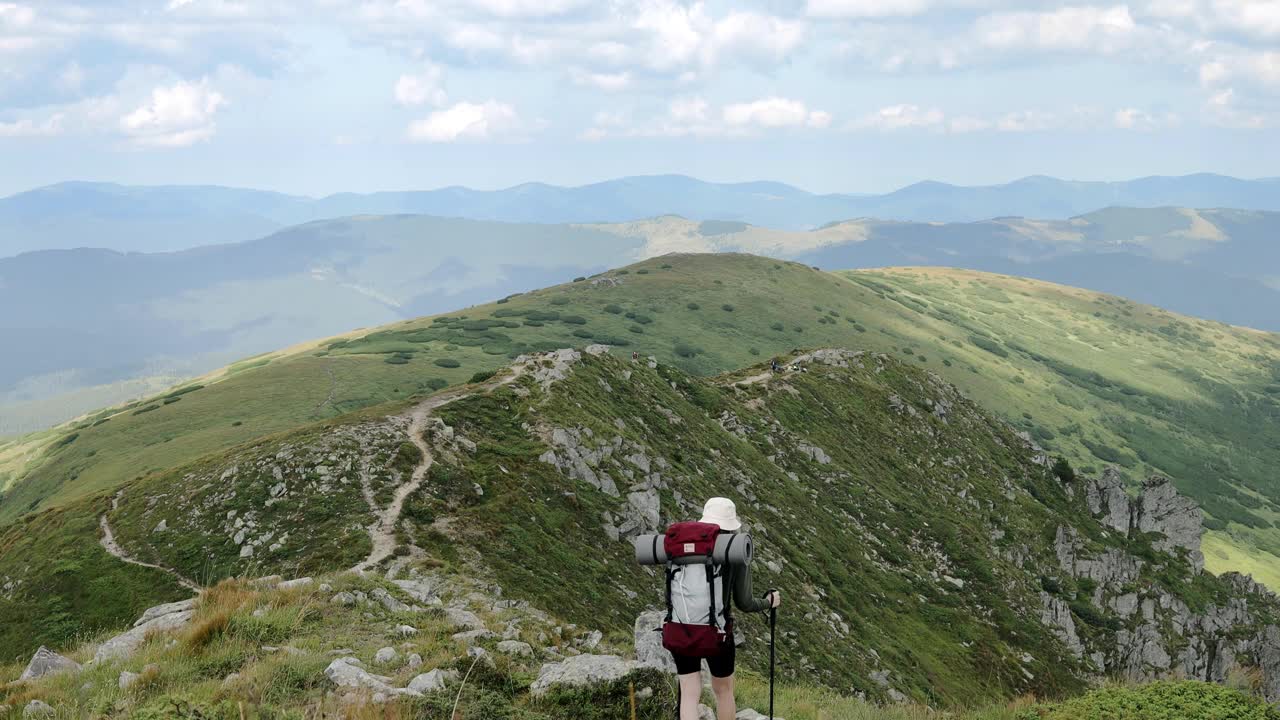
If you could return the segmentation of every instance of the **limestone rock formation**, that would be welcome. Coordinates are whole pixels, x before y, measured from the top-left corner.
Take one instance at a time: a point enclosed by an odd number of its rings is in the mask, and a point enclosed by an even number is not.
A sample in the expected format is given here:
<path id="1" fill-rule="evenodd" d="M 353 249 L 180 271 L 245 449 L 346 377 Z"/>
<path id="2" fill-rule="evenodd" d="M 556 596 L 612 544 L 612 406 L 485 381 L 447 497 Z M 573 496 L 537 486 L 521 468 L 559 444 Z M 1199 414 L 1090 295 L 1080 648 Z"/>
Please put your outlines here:
<path id="1" fill-rule="evenodd" d="M 568 686 L 577 687 L 599 683 L 611 682 L 622 678 L 634 671 L 643 667 L 639 662 L 626 660 L 614 655 L 591 655 L 585 654 L 567 658 L 561 662 L 544 664 L 538 677 L 531 686 L 531 694 L 536 697 L 544 695 L 552 688 L 558 686 Z"/>

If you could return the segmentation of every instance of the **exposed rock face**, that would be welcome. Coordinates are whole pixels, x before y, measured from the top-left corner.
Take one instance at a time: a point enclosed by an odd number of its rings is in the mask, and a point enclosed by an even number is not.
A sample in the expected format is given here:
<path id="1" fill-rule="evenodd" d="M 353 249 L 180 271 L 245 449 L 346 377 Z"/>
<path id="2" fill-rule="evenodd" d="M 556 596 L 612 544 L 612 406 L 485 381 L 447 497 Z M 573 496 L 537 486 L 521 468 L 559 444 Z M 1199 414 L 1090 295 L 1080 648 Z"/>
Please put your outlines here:
<path id="1" fill-rule="evenodd" d="M 639 662 L 625 660 L 615 655 L 589 655 L 585 654 L 568 658 L 561 662 L 545 664 L 531 687 L 531 694 L 536 697 L 544 695 L 555 686 L 583 686 L 598 683 L 606 683 L 620 679 L 632 672 L 643 667 Z"/>
<path id="2" fill-rule="evenodd" d="M 42 645 L 33 656 L 19 679 L 21 681 L 26 681 L 66 672 L 80 671 L 81 665 L 50 650 Z"/>
<path id="3" fill-rule="evenodd" d="M 1078 658 L 1083 656 L 1084 648 L 1078 636 L 1070 608 L 1062 599 L 1054 597 L 1042 590 L 1040 596 L 1042 607 L 1040 618 L 1042 623 L 1053 628 L 1058 637 L 1069 650 Z"/>
<path id="4" fill-rule="evenodd" d="M 446 671 L 435 669 L 427 673 L 421 674 L 412 679 L 408 685 L 409 690 L 424 694 L 445 690 L 447 680 L 456 680 L 458 672 L 450 670 Z"/>
<path id="5" fill-rule="evenodd" d="M 1169 552 L 1176 548 L 1185 549 L 1194 568 L 1198 571 L 1203 570 L 1204 558 L 1200 548 L 1203 530 L 1202 523 L 1203 518 L 1200 509 L 1192 499 L 1179 495 L 1173 485 L 1166 477 L 1154 476 L 1146 481 L 1135 508 L 1133 525 L 1138 531 L 1161 533 L 1166 539 L 1156 541 L 1155 546 L 1157 550 Z"/>
<path id="6" fill-rule="evenodd" d="M 1125 490 L 1123 478 L 1116 468 L 1108 466 L 1099 478 L 1086 480 L 1085 491 L 1086 501 L 1091 512 L 1105 525 L 1119 532 L 1128 534 L 1130 527 L 1131 519 L 1130 498 Z"/>
<path id="7" fill-rule="evenodd" d="M 51 718 L 55 716 L 56 712 L 53 707 L 40 700 L 32 700 L 24 707 L 22 716 L 24 719 L 29 718 Z"/>

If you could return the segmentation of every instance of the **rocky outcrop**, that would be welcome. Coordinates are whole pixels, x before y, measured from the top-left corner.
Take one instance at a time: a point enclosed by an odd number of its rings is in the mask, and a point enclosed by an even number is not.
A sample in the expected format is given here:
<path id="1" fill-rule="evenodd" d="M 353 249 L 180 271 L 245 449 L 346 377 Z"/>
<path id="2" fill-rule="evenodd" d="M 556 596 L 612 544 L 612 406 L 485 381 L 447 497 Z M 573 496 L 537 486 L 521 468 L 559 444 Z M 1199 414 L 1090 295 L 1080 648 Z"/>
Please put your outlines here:
<path id="1" fill-rule="evenodd" d="M 19 678 L 20 681 L 28 681 L 65 672 L 74 672 L 82 669 L 79 664 L 52 651 L 42 645 L 33 656 Z"/>
<path id="2" fill-rule="evenodd" d="M 1079 638 L 1071 611 L 1066 602 L 1041 590 L 1040 596 L 1042 607 L 1040 617 L 1042 624 L 1051 627 L 1059 638 L 1072 654 L 1079 658 L 1084 655 L 1084 647 Z"/>
<path id="3" fill-rule="evenodd" d="M 1203 570 L 1204 559 L 1200 547 L 1202 532 L 1202 513 L 1194 500 L 1180 495 L 1170 480 L 1161 476 L 1153 476 L 1144 482 L 1137 498 L 1131 498 L 1126 491 L 1123 477 L 1115 467 L 1107 467 L 1099 478 L 1085 480 L 1084 496 L 1090 512 L 1106 526 L 1126 535 L 1136 532 L 1160 535 L 1153 543 L 1156 550 L 1175 553 L 1178 548 L 1186 550 L 1188 558 L 1196 572 Z"/>
<path id="4" fill-rule="evenodd" d="M 1133 509 L 1133 527 L 1141 532 L 1161 534 L 1164 538 L 1153 543 L 1157 550 L 1172 552 L 1177 548 L 1186 549 L 1189 560 L 1197 572 L 1203 570 L 1204 558 L 1201 549 L 1201 538 L 1203 531 L 1201 510 L 1193 499 L 1179 495 L 1172 483 L 1166 477 L 1154 476 L 1143 483 L 1143 489 Z"/>
<path id="5" fill-rule="evenodd" d="M 1085 499 L 1091 513 L 1098 517 L 1103 524 L 1119 532 L 1128 534 L 1131 522 L 1131 512 L 1130 499 L 1125 489 L 1124 479 L 1115 467 L 1108 466 L 1098 479 L 1087 479 L 1085 483 Z"/>
<path id="6" fill-rule="evenodd" d="M 326 677 L 337 686 L 355 689 L 365 689 L 391 696 L 399 695 L 420 696 L 422 692 L 409 688 L 397 688 L 390 685 L 391 678 L 372 674 L 365 670 L 358 659 L 351 657 L 342 657 L 333 661 L 325 670 Z"/>

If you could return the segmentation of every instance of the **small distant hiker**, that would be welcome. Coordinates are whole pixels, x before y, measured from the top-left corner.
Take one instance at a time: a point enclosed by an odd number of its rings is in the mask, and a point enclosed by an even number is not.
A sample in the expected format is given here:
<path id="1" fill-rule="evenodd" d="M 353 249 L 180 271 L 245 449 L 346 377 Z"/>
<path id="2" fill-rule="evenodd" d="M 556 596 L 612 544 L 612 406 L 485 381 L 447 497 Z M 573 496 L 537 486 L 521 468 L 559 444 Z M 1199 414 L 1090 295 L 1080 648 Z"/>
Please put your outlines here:
<path id="1" fill-rule="evenodd" d="M 771 360 L 771 371 L 776 374 L 780 372 L 780 365 L 776 358 Z"/>
<path id="2" fill-rule="evenodd" d="M 632 354 L 632 360 L 634 361 L 638 361 L 639 357 L 638 351 L 633 351 Z"/>
<path id="3" fill-rule="evenodd" d="M 730 562 L 732 544 L 741 526 L 733 500 L 715 496 L 706 501 L 701 519 L 697 522 L 676 523 L 667 529 L 664 540 L 670 560 L 667 564 L 667 617 L 663 629 L 663 644 L 672 654 L 677 670 L 680 695 L 679 720 L 698 720 L 702 687 L 700 674 L 703 658 L 707 662 L 717 706 L 716 720 L 734 720 L 737 712 L 734 694 L 735 652 L 732 605 L 744 612 L 755 613 L 777 608 L 781 603 L 781 592 L 771 591 L 759 598 L 754 596 L 749 562 Z M 714 563 L 716 541 L 723 535 L 730 535 L 723 554 L 726 562 Z M 684 564 L 673 561 L 682 556 L 704 556 L 705 560 Z"/>

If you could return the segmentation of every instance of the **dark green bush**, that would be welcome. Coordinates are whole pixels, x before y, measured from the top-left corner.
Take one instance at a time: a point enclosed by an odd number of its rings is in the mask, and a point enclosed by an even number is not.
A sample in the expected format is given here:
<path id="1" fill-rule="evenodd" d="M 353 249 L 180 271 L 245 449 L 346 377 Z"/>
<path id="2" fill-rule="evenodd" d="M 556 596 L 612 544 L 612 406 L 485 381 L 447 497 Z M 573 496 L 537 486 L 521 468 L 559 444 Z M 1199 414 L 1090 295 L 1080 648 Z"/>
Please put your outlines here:
<path id="1" fill-rule="evenodd" d="M 780 322 L 775 322 L 770 325 L 772 330 L 781 332 L 785 330 L 785 326 Z"/>
<path id="2" fill-rule="evenodd" d="M 620 314 L 624 311 L 619 305 L 615 304 L 609 304 L 603 307 L 605 312 L 612 314 Z"/>
<path id="3" fill-rule="evenodd" d="M 442 378 L 430 378 L 423 382 L 424 386 L 433 390 L 439 390 L 448 386 L 448 381 Z"/>
<path id="4" fill-rule="evenodd" d="M 997 342 L 993 340 L 976 335 L 970 335 L 969 339 L 976 346 L 1000 357 L 1007 358 L 1009 354 L 1006 349 Z"/>
<path id="5" fill-rule="evenodd" d="M 586 276 L 578 276 L 573 279 L 573 282 L 582 282 L 586 280 Z"/>
<path id="6" fill-rule="evenodd" d="M 703 352 L 701 349 L 683 342 L 676 342 L 673 348 L 676 355 L 687 358 L 692 358 Z"/>
<path id="7" fill-rule="evenodd" d="M 646 315 L 636 314 L 633 319 L 637 323 L 643 325 L 649 324 L 653 322 L 652 318 Z"/>
<path id="8" fill-rule="evenodd" d="M 440 367 L 447 368 L 458 368 L 461 364 L 458 360 L 451 358 L 439 358 L 434 361 L 434 364 Z"/>
<path id="9" fill-rule="evenodd" d="M 721 310 L 728 312 L 733 312 L 736 308 L 731 304 L 726 303 L 721 306 Z"/>
<path id="10" fill-rule="evenodd" d="M 690 302 L 685 306 L 690 310 L 695 311 L 700 309 L 700 305 L 694 302 Z"/>
<path id="11" fill-rule="evenodd" d="M 496 374 L 495 370 L 478 371 L 472 375 L 468 382 L 471 383 L 480 383 L 490 379 Z"/>
<path id="12" fill-rule="evenodd" d="M 643 334 L 644 332 L 643 328 L 637 325 L 633 325 L 628 327 L 628 331 L 637 334 Z"/>
<path id="13" fill-rule="evenodd" d="M 580 325 L 584 325 L 588 322 L 584 317 L 575 315 L 570 315 L 561 317 L 561 321 L 567 324 Z"/>
<path id="14" fill-rule="evenodd" d="M 562 306 L 570 304 L 570 299 L 566 297 L 560 296 L 551 299 L 549 304 L 556 306 Z"/>
<path id="15" fill-rule="evenodd" d="M 576 337 L 587 339 L 593 337 L 594 335 L 591 331 L 583 329 L 577 329 L 572 334 Z"/>
<path id="16" fill-rule="evenodd" d="M 1188 720 L 1197 718 L 1229 720 L 1280 720 L 1280 711 L 1268 704 L 1265 700 L 1222 685 L 1195 681 L 1158 681 L 1148 684 L 1107 686 L 1059 703 L 1035 706 L 1018 713 L 1018 720 Z"/>
<path id="17" fill-rule="evenodd" d="M 132 412 L 132 415 L 138 415 L 156 410 L 161 406 L 158 404 L 151 404 L 138 409 Z"/>

